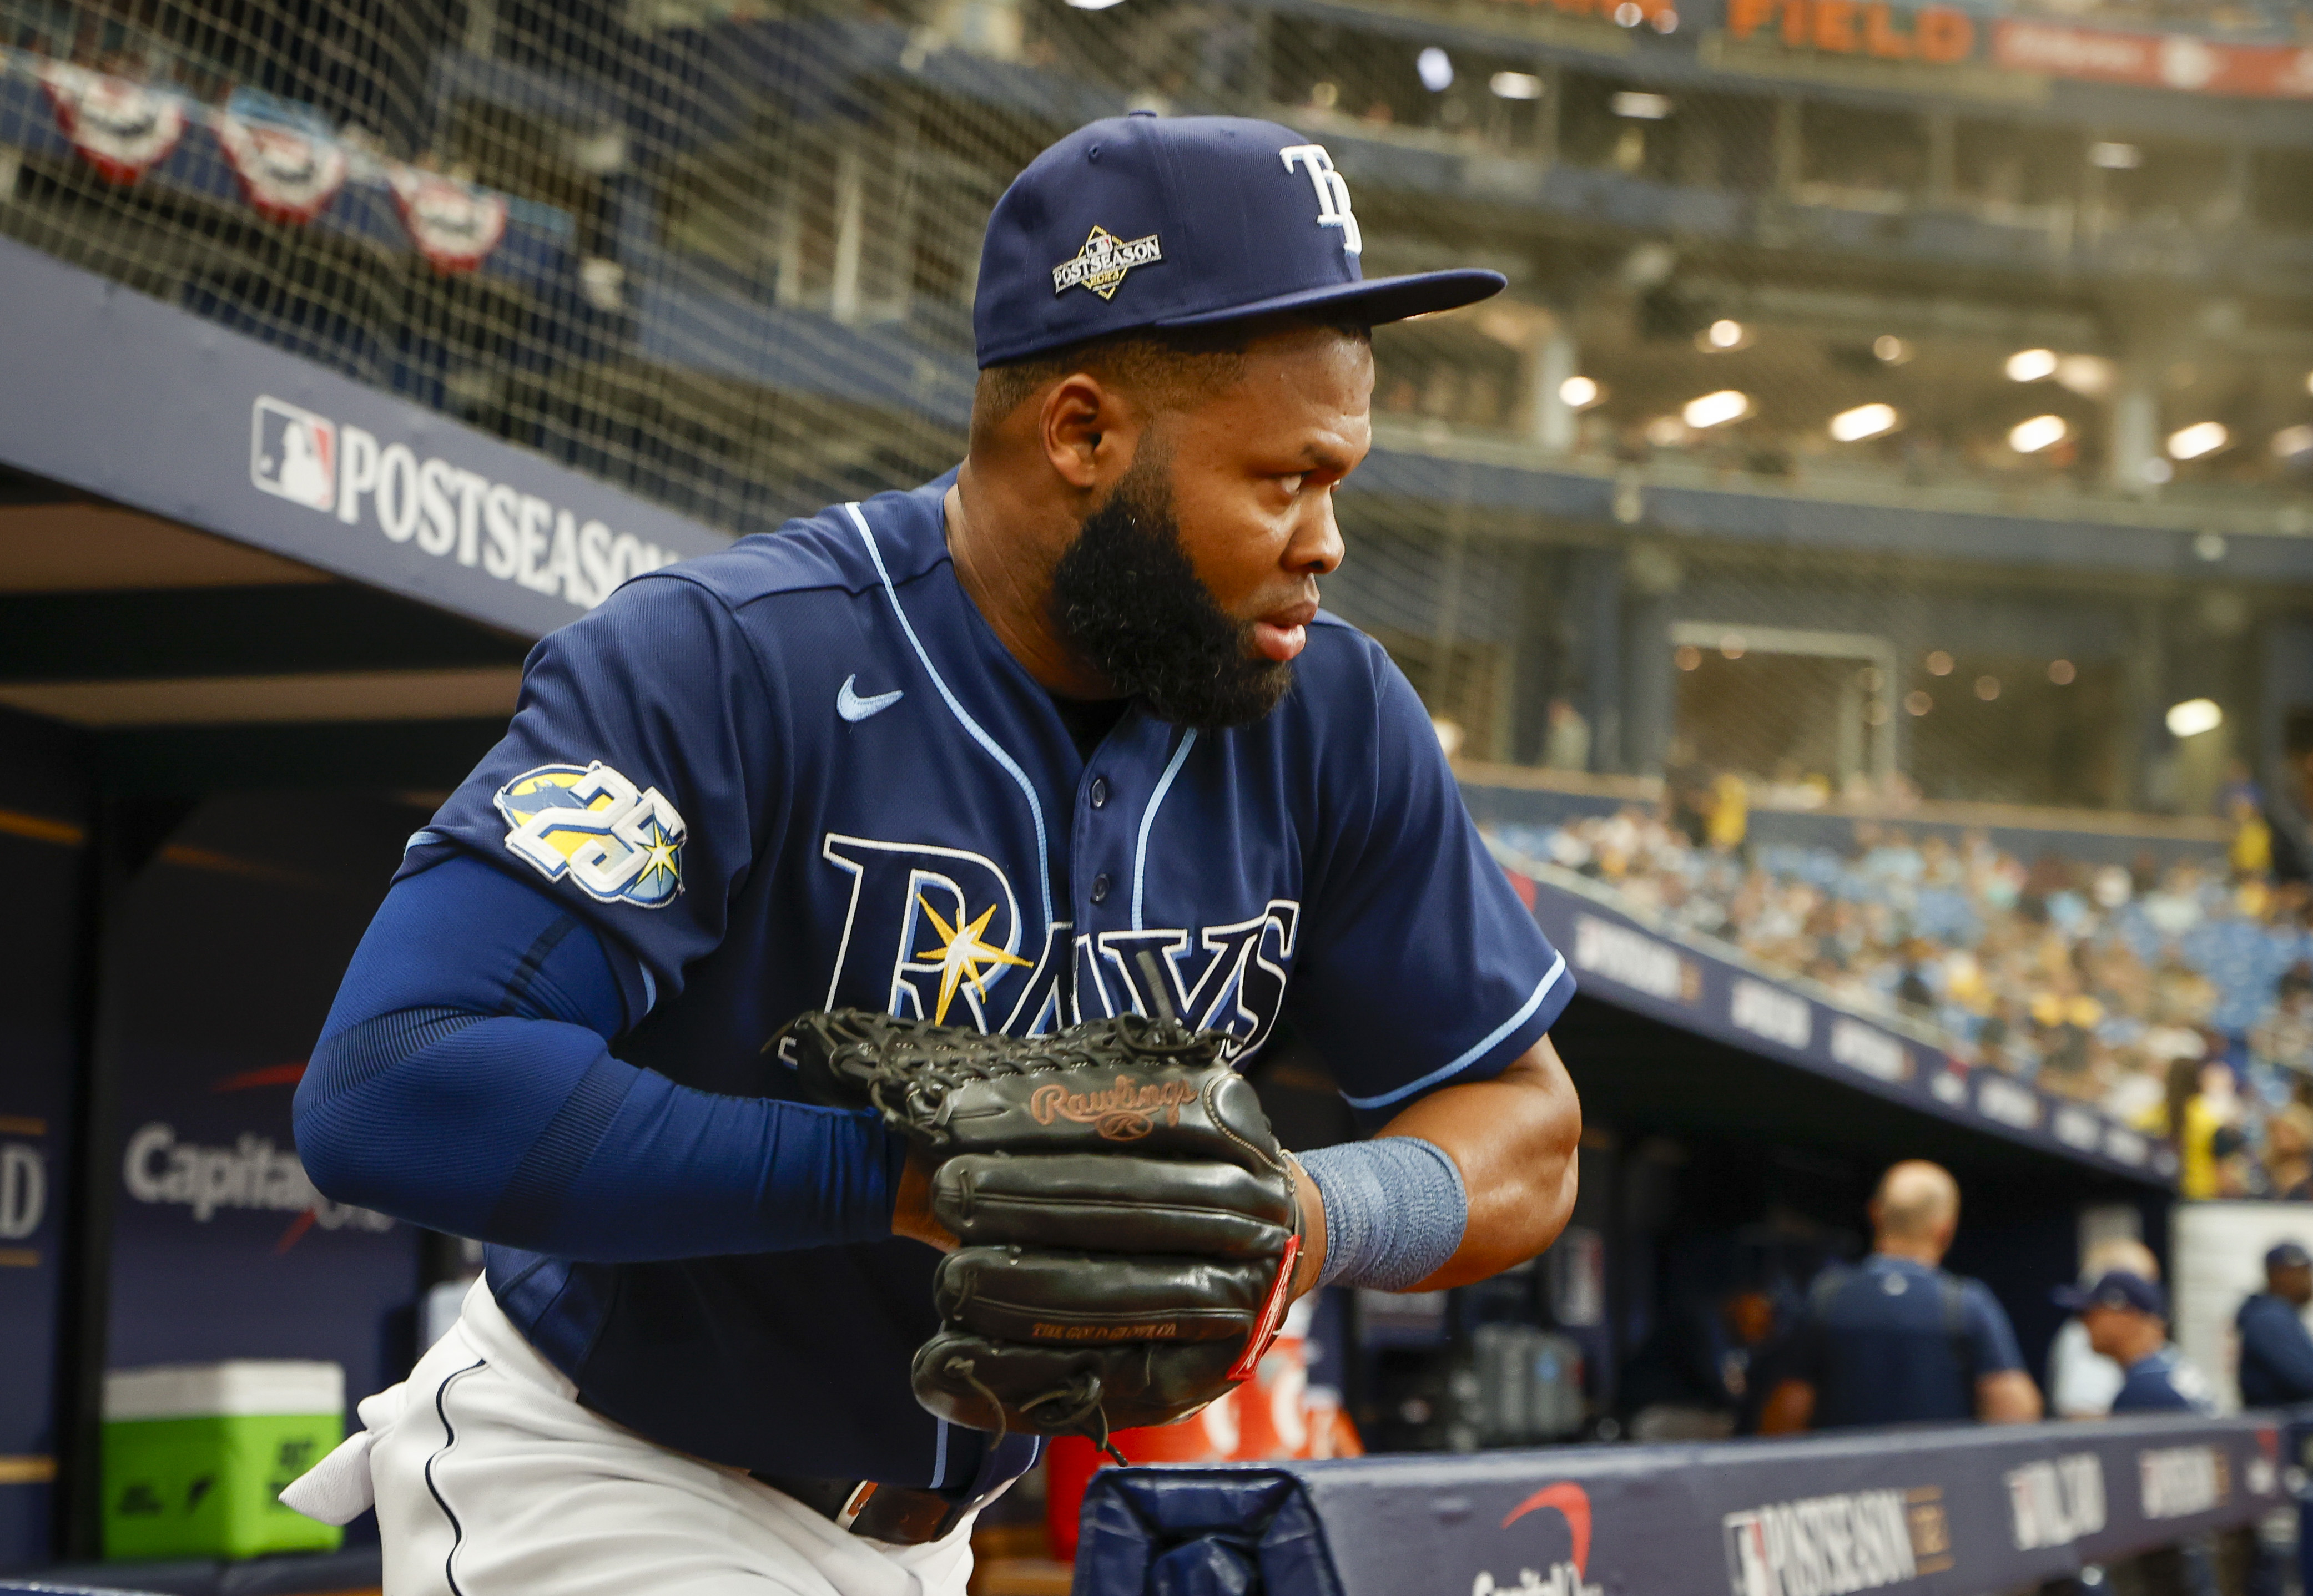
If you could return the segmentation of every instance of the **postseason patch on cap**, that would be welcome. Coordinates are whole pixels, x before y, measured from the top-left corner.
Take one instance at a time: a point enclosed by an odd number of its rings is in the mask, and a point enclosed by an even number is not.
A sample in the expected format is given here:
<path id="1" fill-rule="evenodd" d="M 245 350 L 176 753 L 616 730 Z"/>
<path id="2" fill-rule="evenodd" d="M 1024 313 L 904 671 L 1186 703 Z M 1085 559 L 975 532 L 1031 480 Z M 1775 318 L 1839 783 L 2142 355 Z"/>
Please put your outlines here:
<path id="1" fill-rule="evenodd" d="M 1120 240 L 1104 227 L 1095 226 L 1077 255 L 1051 268 L 1055 295 L 1064 294 L 1070 286 L 1084 286 L 1105 301 L 1112 298 L 1131 267 L 1156 263 L 1162 259 L 1158 236 L 1154 233 L 1131 241 Z"/>

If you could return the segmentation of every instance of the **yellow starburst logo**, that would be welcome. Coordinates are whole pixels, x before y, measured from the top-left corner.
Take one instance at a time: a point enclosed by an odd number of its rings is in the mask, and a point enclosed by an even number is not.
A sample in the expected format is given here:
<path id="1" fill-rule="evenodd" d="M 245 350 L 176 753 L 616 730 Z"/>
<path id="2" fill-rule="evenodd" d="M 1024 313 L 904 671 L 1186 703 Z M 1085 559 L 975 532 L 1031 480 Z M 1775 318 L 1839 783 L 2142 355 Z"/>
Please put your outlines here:
<path id="1" fill-rule="evenodd" d="M 989 971 L 1004 965 L 1029 967 L 1030 961 L 984 942 L 981 937 L 995 912 L 994 904 L 967 925 L 959 913 L 958 922 L 952 927 L 919 893 L 918 903 L 943 939 L 938 946 L 917 952 L 918 960 L 938 963 L 941 972 L 940 987 L 934 1023 L 944 1023 L 956 988 L 967 981 L 981 998 L 987 997 L 985 977 Z"/>
<path id="2" fill-rule="evenodd" d="M 671 836 L 665 829 L 653 821 L 645 831 L 644 862 L 636 880 L 636 891 L 656 896 L 662 891 L 671 892 L 680 880 L 679 838 Z M 657 878 L 663 874 L 667 880 L 664 890 L 657 889 Z"/>

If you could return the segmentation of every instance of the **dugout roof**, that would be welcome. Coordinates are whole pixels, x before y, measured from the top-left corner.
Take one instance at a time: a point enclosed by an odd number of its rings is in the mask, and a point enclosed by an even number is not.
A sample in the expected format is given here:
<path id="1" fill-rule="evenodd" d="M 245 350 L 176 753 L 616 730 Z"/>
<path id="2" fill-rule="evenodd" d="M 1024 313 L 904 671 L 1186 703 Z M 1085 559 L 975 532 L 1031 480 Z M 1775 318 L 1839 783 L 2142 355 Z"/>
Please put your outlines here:
<path id="1" fill-rule="evenodd" d="M 0 277 L 10 284 L 11 313 L 0 326 L 0 705 L 85 729 L 96 741 L 99 781 L 113 791 L 191 794 L 227 787 L 446 788 L 501 734 L 530 641 L 580 614 L 626 574 L 723 545 L 720 535 L 543 458 L 73 268 L 22 245 L 0 240 Z"/>

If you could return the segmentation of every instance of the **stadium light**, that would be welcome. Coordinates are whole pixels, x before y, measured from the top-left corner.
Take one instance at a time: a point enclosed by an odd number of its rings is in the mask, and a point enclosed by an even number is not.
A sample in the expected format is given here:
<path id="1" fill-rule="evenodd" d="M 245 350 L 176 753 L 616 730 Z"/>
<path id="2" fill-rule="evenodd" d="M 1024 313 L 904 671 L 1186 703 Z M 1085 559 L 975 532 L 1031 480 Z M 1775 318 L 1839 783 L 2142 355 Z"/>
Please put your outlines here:
<path id="1" fill-rule="evenodd" d="M 1416 64 L 1417 74 L 1424 87 L 1433 92 L 1442 92 L 1450 88 L 1455 80 L 1455 69 L 1447 53 L 1441 48 L 1433 46 L 1423 48 L 1418 55 Z"/>
<path id="2" fill-rule="evenodd" d="M 1571 408 L 1579 409 L 1587 408 L 1596 403 L 1602 396 L 1600 386 L 1596 381 L 1586 376 L 1577 375 L 1567 378 L 1560 386 L 1558 392 L 1561 400 Z"/>
<path id="3" fill-rule="evenodd" d="M 1682 415 L 1687 426 L 1701 430 L 1740 419 L 1750 413 L 1753 405 L 1749 396 L 1737 390 L 1723 390 L 1702 396 L 1689 401 L 1683 408 Z"/>
<path id="4" fill-rule="evenodd" d="M 1746 329 L 1740 322 L 1730 319 L 1721 318 L 1713 320 L 1705 330 L 1703 343 L 1708 349 L 1721 352 L 1736 349 L 1746 342 Z"/>
<path id="5" fill-rule="evenodd" d="M 2059 384 L 2084 397 L 2099 398 L 2110 390 L 2118 378 L 2115 362 L 2101 356 L 2084 355 L 2067 355 L 2060 357 L 2054 376 Z"/>
<path id="6" fill-rule="evenodd" d="M 2165 724 L 2171 735 L 2183 740 L 2214 730 L 2223 723 L 2223 712 L 2217 703 L 2208 697 L 2198 697 L 2174 704 L 2166 713 Z"/>
<path id="7" fill-rule="evenodd" d="M 1948 652 L 1941 650 L 1930 651 L 1925 659 L 1925 667 L 1930 674 L 1939 677 L 1949 676 L 1955 668 L 1955 661 Z"/>
<path id="8" fill-rule="evenodd" d="M 1913 358 L 1913 350 L 1906 341 L 1894 335 L 1881 335 L 1875 339 L 1872 346 L 1875 356 L 1883 363 L 1888 364 L 1902 364 Z"/>
<path id="9" fill-rule="evenodd" d="M 2271 451 L 2277 459 L 2289 460 L 2313 450 L 2313 425 L 2299 425 L 2282 429 L 2273 435 L 2270 445 Z"/>
<path id="10" fill-rule="evenodd" d="M 1610 109 L 1614 116 L 1639 120 L 1662 120 L 1672 115 L 1674 105 L 1669 98 L 1660 94 L 1631 91 L 1616 92 L 1610 99 Z"/>
<path id="11" fill-rule="evenodd" d="M 2077 670 L 2073 663 L 2066 659 L 2057 659 L 2051 662 L 2047 669 L 2048 679 L 2054 685 L 2065 686 L 2073 682 L 2077 675 Z"/>
<path id="12" fill-rule="evenodd" d="M 1829 433 L 1835 441 L 1843 442 L 1860 441 L 1890 433 L 1901 425 L 1901 415 L 1891 406 L 1882 403 L 1869 403 L 1836 414 L 1829 423 Z"/>
<path id="13" fill-rule="evenodd" d="M 2190 460 L 2212 453 L 2225 447 L 2229 441 L 2229 431 L 2221 424 L 2212 420 L 2190 425 L 2170 434 L 2167 443 L 2168 452 L 2177 460 Z"/>
<path id="14" fill-rule="evenodd" d="M 2017 424 L 2009 433 L 2008 441 L 2012 450 L 2022 454 L 2036 453 L 2062 441 L 2069 434 L 2068 424 L 2060 417 L 2051 414 L 2036 417 Z"/>
<path id="15" fill-rule="evenodd" d="M 2043 347 L 2018 351 L 2011 355 L 2005 363 L 2005 373 L 2011 380 L 2020 382 L 2029 382 L 2045 379 L 2055 373 L 2060 364 L 2059 357 L 2054 351 Z"/>
<path id="16" fill-rule="evenodd" d="M 1536 75 L 1506 70 L 1493 74 L 1489 83 L 1491 92 L 1498 97 L 1510 101 L 1538 101 L 1543 97 L 1544 90 L 1543 80 Z"/>
<path id="17" fill-rule="evenodd" d="M 2102 169 L 2118 171 L 2133 170 L 2142 165 L 2143 156 L 2141 148 L 2135 145 L 2115 141 L 2098 141 L 2089 145 L 2088 159 L 2091 164 Z"/>

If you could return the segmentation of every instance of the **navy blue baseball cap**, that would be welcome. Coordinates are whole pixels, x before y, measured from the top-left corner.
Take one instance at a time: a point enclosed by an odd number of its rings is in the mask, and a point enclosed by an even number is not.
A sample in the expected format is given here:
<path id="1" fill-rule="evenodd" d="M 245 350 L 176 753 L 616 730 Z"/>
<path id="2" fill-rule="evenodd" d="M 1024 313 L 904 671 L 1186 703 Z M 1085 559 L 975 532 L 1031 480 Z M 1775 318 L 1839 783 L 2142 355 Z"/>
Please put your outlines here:
<path id="1" fill-rule="evenodd" d="M 1362 238 L 1346 184 L 1324 147 L 1274 122 L 1227 117 L 1161 118 L 1140 113 L 1090 123 L 1038 154 L 996 204 L 985 238 L 973 311 L 978 361 L 981 368 L 1138 328 L 1185 328 L 1305 310 L 1373 325 L 1474 303 L 1502 290 L 1507 279 L 1494 272 L 1467 267 L 1366 280 L 1360 270 Z"/>
<path id="2" fill-rule="evenodd" d="M 2264 1264 L 2267 1270 L 2281 1268 L 2305 1267 L 2313 1263 L 2313 1255 L 2309 1255 L 2304 1247 L 2294 1241 L 2282 1241 L 2271 1248 L 2265 1256 Z"/>
<path id="3" fill-rule="evenodd" d="M 2160 1285 L 2128 1271 L 2111 1270 L 2087 1287 L 2069 1286 L 2057 1288 L 2052 1294 L 2057 1305 L 2077 1314 L 2091 1307 L 2101 1307 L 2131 1310 L 2166 1319 L 2168 1311 L 2165 1295 Z"/>

